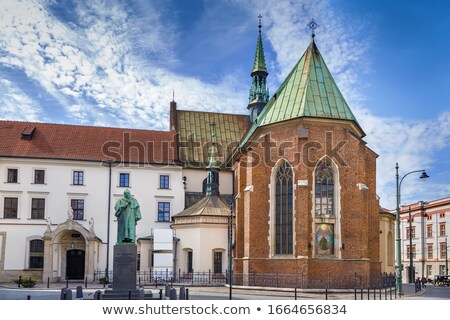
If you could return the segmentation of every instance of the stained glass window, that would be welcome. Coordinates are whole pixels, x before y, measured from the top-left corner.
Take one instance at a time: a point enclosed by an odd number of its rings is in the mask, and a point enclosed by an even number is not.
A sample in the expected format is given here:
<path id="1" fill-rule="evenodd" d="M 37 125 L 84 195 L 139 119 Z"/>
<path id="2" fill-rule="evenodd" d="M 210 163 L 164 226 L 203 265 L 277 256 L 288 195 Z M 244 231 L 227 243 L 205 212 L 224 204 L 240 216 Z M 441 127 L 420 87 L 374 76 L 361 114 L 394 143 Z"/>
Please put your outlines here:
<path id="1" fill-rule="evenodd" d="M 279 168 L 276 177 L 276 188 L 275 211 L 275 254 L 293 254 L 293 173 L 290 164 L 284 161 Z"/>

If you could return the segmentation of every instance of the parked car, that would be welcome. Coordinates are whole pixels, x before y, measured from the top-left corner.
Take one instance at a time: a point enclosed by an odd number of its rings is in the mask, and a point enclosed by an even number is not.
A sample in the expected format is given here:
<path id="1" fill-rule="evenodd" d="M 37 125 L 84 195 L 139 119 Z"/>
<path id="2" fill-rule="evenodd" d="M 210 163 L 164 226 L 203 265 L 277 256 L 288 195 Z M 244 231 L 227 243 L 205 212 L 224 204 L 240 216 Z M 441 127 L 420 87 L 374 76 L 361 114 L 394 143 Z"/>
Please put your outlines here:
<path id="1" fill-rule="evenodd" d="M 450 286 L 450 276 L 448 275 L 436 275 L 434 279 L 434 285 L 437 286 Z"/>

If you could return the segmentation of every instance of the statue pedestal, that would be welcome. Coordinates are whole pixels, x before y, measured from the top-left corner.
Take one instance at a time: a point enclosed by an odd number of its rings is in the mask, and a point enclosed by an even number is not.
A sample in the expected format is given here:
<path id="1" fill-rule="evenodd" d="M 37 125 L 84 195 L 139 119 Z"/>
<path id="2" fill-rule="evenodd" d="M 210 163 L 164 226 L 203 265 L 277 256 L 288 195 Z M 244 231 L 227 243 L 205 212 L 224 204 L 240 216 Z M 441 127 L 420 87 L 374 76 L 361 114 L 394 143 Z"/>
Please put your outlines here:
<path id="1" fill-rule="evenodd" d="M 137 254 L 137 247 L 134 243 L 132 244 L 116 244 L 114 247 L 113 272 L 113 290 L 129 290 L 136 291 Z"/>

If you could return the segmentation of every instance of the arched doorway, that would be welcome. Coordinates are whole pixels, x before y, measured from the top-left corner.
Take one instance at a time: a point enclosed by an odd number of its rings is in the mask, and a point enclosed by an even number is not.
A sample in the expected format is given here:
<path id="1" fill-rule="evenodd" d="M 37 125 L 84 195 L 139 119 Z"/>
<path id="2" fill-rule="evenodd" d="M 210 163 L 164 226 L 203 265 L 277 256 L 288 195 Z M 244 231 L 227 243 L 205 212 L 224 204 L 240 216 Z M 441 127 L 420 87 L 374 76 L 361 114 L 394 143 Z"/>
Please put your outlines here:
<path id="1" fill-rule="evenodd" d="M 72 249 L 67 251 L 66 260 L 66 275 L 67 279 L 72 280 L 84 279 L 85 265 L 85 251 L 77 249 Z"/>

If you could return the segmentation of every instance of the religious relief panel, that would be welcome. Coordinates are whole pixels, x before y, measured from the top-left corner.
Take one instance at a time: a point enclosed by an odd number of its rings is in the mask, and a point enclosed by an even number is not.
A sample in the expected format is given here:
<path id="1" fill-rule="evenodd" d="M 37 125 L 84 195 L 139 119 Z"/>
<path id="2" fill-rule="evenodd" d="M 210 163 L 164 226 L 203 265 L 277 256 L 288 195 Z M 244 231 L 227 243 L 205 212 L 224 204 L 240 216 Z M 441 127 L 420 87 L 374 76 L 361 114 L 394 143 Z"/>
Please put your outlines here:
<path id="1" fill-rule="evenodd" d="M 315 243 L 315 251 L 316 255 L 334 255 L 334 224 L 329 224 L 322 223 L 316 224 Z"/>

